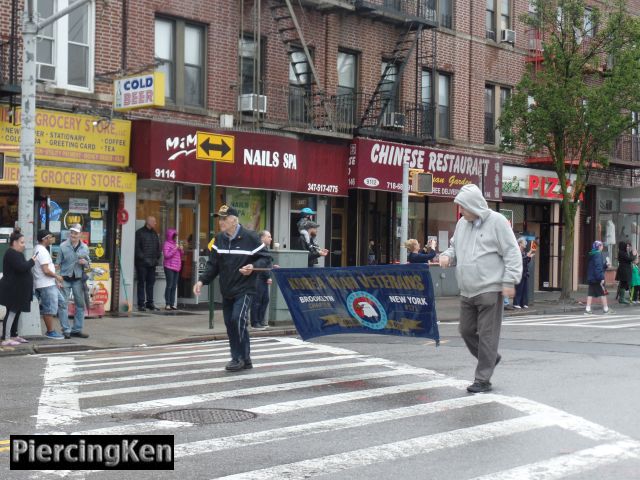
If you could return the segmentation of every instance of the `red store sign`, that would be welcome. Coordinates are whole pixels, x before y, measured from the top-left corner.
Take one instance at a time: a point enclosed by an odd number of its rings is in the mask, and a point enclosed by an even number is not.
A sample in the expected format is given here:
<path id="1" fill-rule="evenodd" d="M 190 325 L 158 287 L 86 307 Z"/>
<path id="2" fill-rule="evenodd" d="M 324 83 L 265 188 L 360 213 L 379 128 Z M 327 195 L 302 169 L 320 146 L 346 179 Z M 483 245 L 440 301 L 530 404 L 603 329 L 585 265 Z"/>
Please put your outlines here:
<path id="1" fill-rule="evenodd" d="M 140 178 L 209 185 L 211 180 L 211 162 L 196 159 L 196 130 L 235 136 L 235 163 L 218 163 L 216 170 L 216 185 L 232 187 L 275 190 L 335 196 L 347 196 L 347 169 L 348 145 L 342 144 L 303 141 L 279 136 L 254 133 L 225 131 L 218 132 L 202 128 L 144 120 L 132 122 L 132 166 Z"/>
<path id="2" fill-rule="evenodd" d="M 433 174 L 433 196 L 454 197 L 465 184 L 473 183 L 484 189 L 485 199 L 493 201 L 501 201 L 502 160 L 461 152 L 444 151 L 418 146 L 394 143 L 364 138 L 356 138 L 350 146 L 348 166 L 349 188 L 373 189 L 394 192 L 402 192 L 402 166 L 405 161 L 409 163 L 410 168 L 422 169 Z"/>

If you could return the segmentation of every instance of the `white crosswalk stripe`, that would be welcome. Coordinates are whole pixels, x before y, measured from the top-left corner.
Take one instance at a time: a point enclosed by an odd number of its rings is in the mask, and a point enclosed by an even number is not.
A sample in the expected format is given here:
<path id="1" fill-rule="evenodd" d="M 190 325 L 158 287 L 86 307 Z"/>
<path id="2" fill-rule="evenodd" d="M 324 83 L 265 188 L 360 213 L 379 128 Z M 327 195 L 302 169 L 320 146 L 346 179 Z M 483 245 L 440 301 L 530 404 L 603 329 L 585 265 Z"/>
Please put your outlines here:
<path id="1" fill-rule="evenodd" d="M 99 435 L 166 433 L 175 435 L 176 479 L 190 476 L 179 472 L 186 462 L 203 461 L 220 452 L 267 445 L 282 445 L 283 451 L 294 452 L 283 460 L 274 457 L 267 463 L 229 463 L 231 471 L 213 467 L 211 478 L 263 480 L 268 479 L 301 479 L 332 474 L 337 478 L 347 478 L 358 469 L 398 462 L 444 450 L 455 456 L 458 447 L 481 444 L 516 435 L 535 435 L 548 429 L 559 429 L 584 439 L 576 451 L 559 453 L 551 448 L 547 458 L 534 458 L 531 463 L 511 464 L 503 470 L 484 474 L 472 480 L 557 479 L 631 459 L 640 460 L 640 442 L 580 417 L 527 399 L 496 394 L 468 395 L 464 389 L 468 383 L 430 370 L 366 355 L 351 350 L 287 338 L 269 338 L 251 343 L 254 369 L 229 375 L 221 370 L 229 355 L 227 342 L 94 352 L 46 356 L 47 365 L 37 417 L 37 433 Z M 202 438 L 203 427 L 189 421 L 168 421 L 154 416 L 162 411 L 187 408 L 233 408 L 256 414 L 262 427 L 216 436 L 216 429 L 204 430 L 209 438 Z M 436 415 L 442 416 L 498 406 L 515 413 L 469 425 L 452 422 L 453 427 L 440 431 L 420 431 L 420 425 L 429 425 L 423 419 Z M 321 448 L 311 457 L 295 448 L 300 444 L 329 434 L 339 438 L 340 432 L 358 432 L 365 445 L 344 443 L 340 452 Z M 379 426 L 390 426 L 405 421 L 416 422 L 418 434 L 400 438 L 366 432 Z M 36 472 L 32 478 L 89 478 L 102 472 Z M 545 322 L 574 321 L 562 316 L 547 317 Z M 534 321 L 532 317 L 517 319 L 519 325 Z M 473 418 L 484 421 L 477 411 Z"/>
<path id="2" fill-rule="evenodd" d="M 619 312 L 608 314 L 603 314 L 601 310 L 594 310 L 593 314 L 588 315 L 583 312 L 566 314 L 540 315 L 531 315 L 512 317 L 506 317 L 503 321 L 503 325 L 508 326 L 539 326 L 562 327 L 574 327 L 604 329 L 622 329 L 640 327 L 640 311 L 623 312 Z"/>

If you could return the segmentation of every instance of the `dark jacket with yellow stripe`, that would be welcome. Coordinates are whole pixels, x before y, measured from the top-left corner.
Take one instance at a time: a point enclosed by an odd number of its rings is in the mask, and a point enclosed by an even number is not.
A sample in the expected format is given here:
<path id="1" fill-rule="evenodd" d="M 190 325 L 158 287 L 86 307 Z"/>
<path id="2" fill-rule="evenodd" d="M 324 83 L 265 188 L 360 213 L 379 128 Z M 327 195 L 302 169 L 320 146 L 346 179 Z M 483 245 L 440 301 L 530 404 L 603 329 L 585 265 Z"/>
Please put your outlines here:
<path id="1" fill-rule="evenodd" d="M 226 299 L 232 299 L 245 294 L 255 294 L 256 286 L 257 272 L 245 276 L 240 273 L 239 269 L 251 263 L 256 268 L 267 268 L 271 266 L 272 260 L 265 246 L 260 240 L 256 233 L 241 226 L 235 237 L 231 238 L 223 232 L 216 235 L 214 244 L 208 259 L 205 271 L 200 275 L 199 279 L 205 286 L 219 275 L 220 279 L 220 286 L 222 297 Z"/>

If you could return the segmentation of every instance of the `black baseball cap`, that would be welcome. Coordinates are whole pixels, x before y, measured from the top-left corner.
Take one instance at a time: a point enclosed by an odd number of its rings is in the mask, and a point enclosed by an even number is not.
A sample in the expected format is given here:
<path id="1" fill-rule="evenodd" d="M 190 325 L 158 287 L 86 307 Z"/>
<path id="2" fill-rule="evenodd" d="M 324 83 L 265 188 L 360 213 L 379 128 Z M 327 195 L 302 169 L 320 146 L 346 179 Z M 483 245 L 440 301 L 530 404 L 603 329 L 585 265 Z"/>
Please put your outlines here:
<path id="1" fill-rule="evenodd" d="M 234 208 L 230 206 L 226 205 L 222 205 L 219 210 L 216 214 L 213 215 L 216 217 L 221 217 L 234 216 L 238 217 L 239 216 L 238 211 Z"/>
<path id="2" fill-rule="evenodd" d="M 47 229 L 42 229 L 38 231 L 37 235 L 37 239 L 39 242 L 43 240 L 45 238 L 49 236 L 53 236 L 53 234 Z"/>

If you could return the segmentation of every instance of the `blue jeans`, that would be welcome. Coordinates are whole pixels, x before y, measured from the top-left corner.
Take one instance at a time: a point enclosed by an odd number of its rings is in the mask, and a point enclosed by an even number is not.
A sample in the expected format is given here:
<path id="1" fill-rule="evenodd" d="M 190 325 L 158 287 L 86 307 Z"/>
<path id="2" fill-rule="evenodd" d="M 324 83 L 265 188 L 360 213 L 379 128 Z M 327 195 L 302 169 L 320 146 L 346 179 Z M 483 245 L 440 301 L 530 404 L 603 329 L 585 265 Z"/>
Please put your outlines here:
<path id="1" fill-rule="evenodd" d="M 248 328 L 248 323 L 253 296 L 245 294 L 230 299 L 224 298 L 222 304 L 224 321 L 228 336 L 232 360 L 239 360 L 246 361 L 250 359 L 250 342 Z"/>
<path id="2" fill-rule="evenodd" d="M 258 279 L 256 283 L 256 295 L 253 300 L 253 303 L 251 307 L 251 325 L 253 326 L 266 325 L 265 316 L 269 301 L 269 295 L 268 284 L 263 280 Z"/>
<path id="3" fill-rule="evenodd" d="M 176 292 L 179 276 L 179 272 L 169 269 L 165 267 L 164 270 L 166 279 L 165 294 L 165 306 L 173 306 L 176 299 Z"/>
<path id="4" fill-rule="evenodd" d="M 525 275 L 519 284 L 516 285 L 516 292 L 514 300 L 514 305 L 519 305 L 517 306 L 523 307 L 528 304 L 528 279 Z"/>
<path id="5" fill-rule="evenodd" d="M 62 327 L 63 333 L 77 333 L 82 332 L 85 314 L 85 298 L 83 284 L 82 280 L 71 281 L 63 280 L 62 298 L 59 299 L 58 312 L 59 321 Z M 75 307 L 74 324 L 71 328 L 69 321 L 67 304 L 69 300 L 71 292 L 73 293 Z"/>
<path id="6" fill-rule="evenodd" d="M 153 296 L 154 285 L 156 279 L 155 274 L 156 270 L 154 265 L 150 267 L 142 265 L 136 265 L 137 283 L 137 287 L 138 307 L 151 307 L 154 305 Z M 145 299 L 145 292 L 146 294 L 146 302 Z"/>

